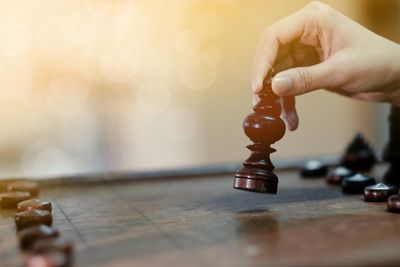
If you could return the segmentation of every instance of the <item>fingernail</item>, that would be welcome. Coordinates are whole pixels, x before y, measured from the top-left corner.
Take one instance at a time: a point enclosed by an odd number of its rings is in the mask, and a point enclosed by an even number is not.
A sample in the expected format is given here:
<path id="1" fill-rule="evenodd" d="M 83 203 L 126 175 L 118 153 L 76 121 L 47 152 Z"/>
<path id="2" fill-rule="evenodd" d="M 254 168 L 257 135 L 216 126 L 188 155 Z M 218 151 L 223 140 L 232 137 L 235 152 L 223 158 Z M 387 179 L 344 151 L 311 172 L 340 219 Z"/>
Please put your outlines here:
<path id="1" fill-rule="evenodd" d="M 293 118 L 289 115 L 288 114 L 285 118 L 287 122 L 288 129 L 291 131 L 292 131 L 294 127 L 294 123 Z"/>
<path id="2" fill-rule="evenodd" d="M 296 129 L 297 129 L 298 125 L 298 117 L 296 112 L 291 112 L 287 114 L 286 117 L 287 123 L 288 121 L 289 130 L 292 131 Z"/>
<path id="3" fill-rule="evenodd" d="M 273 78 L 272 83 L 272 88 L 275 94 L 279 95 L 280 96 L 288 95 L 291 91 L 293 87 L 293 82 L 291 78 L 291 77 L 284 75 L 280 76 L 278 76 Z"/>

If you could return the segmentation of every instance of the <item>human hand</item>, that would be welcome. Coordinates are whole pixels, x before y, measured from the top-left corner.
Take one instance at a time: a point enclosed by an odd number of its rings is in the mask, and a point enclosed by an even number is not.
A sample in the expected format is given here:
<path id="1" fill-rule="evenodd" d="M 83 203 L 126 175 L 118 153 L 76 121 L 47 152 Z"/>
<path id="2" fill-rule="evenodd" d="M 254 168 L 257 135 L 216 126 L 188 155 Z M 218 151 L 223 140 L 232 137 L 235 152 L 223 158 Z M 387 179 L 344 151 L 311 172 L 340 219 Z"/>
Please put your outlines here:
<path id="1" fill-rule="evenodd" d="M 295 106 L 295 96 L 307 93 L 321 88 L 360 100 L 389 102 L 400 107 L 400 45 L 373 33 L 329 6 L 320 2 L 312 2 L 302 9 L 268 27 L 264 30 L 256 52 L 252 70 L 252 89 L 255 95 L 255 102 L 257 102 L 257 93 L 262 89 L 264 80 L 273 66 L 277 74 L 272 81 L 272 89 L 274 93 L 281 97 L 282 113 L 289 130 L 295 130 L 298 125 L 298 118 Z"/>

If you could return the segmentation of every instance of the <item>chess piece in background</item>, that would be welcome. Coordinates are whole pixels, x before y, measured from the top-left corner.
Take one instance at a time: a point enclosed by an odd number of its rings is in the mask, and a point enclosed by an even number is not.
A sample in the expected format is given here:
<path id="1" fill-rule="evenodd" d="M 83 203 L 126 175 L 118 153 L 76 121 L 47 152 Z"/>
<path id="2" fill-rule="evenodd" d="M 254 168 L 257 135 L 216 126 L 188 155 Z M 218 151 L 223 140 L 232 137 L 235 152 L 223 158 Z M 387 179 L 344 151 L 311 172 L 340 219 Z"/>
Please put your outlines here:
<path id="1" fill-rule="evenodd" d="M 384 181 L 388 183 L 400 186 L 400 108 L 398 107 L 392 106 L 390 115 L 389 116 L 389 141 L 384 153 L 383 158 L 386 161 L 390 163 L 389 169 L 384 176 Z"/>
<path id="2" fill-rule="evenodd" d="M 348 146 L 342 158 L 341 166 L 344 166 L 348 168 L 353 170 L 357 170 L 366 171 L 371 169 L 376 162 L 376 158 L 375 153 L 371 146 L 365 139 L 362 134 L 358 133 L 353 139 Z"/>

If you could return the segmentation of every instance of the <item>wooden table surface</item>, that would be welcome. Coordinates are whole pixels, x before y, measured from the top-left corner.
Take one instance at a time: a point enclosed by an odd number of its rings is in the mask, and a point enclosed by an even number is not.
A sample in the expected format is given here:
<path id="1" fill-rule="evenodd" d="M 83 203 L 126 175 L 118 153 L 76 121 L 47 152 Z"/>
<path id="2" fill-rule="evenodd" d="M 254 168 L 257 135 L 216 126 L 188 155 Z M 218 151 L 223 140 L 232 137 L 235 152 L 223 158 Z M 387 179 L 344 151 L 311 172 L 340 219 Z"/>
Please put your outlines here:
<path id="1" fill-rule="evenodd" d="M 133 182 L 97 183 L 82 185 L 55 186 L 43 188 L 40 198 L 52 201 L 54 212 L 54 227 L 60 230 L 63 236 L 75 242 L 75 266 L 185 266 L 291 266 L 400 266 L 400 214 L 387 213 L 385 204 L 365 203 L 360 195 L 343 195 L 338 187 L 328 186 L 323 179 L 301 179 L 294 170 L 277 171 L 280 181 L 277 195 L 266 195 L 232 190 L 232 176 L 200 176 L 196 178 Z M 5 267 L 21 266 L 22 260 L 15 235 L 14 218 L 15 211 L 0 210 L 0 266 Z M 383 170 L 378 167 L 375 171 L 379 178 Z"/>

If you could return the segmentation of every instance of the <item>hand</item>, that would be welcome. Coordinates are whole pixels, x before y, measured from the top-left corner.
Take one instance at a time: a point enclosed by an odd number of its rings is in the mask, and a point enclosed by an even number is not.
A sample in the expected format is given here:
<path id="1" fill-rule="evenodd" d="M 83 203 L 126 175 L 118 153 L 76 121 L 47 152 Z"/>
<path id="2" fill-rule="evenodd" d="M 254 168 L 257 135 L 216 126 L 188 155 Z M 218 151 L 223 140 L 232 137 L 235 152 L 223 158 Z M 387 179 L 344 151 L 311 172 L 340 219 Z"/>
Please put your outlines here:
<path id="1" fill-rule="evenodd" d="M 268 27 L 264 30 L 255 55 L 252 72 L 252 89 L 255 94 L 262 90 L 263 82 L 270 70 L 274 67 L 277 73 L 272 82 L 272 89 L 277 95 L 282 97 L 282 114 L 287 124 L 289 130 L 295 130 L 298 125 L 298 118 L 295 106 L 294 96 L 303 94 L 321 88 L 354 98 L 369 101 L 385 101 L 400 107 L 400 45 L 384 38 L 368 30 L 327 5 L 320 2 L 312 2 L 302 9 Z"/>

